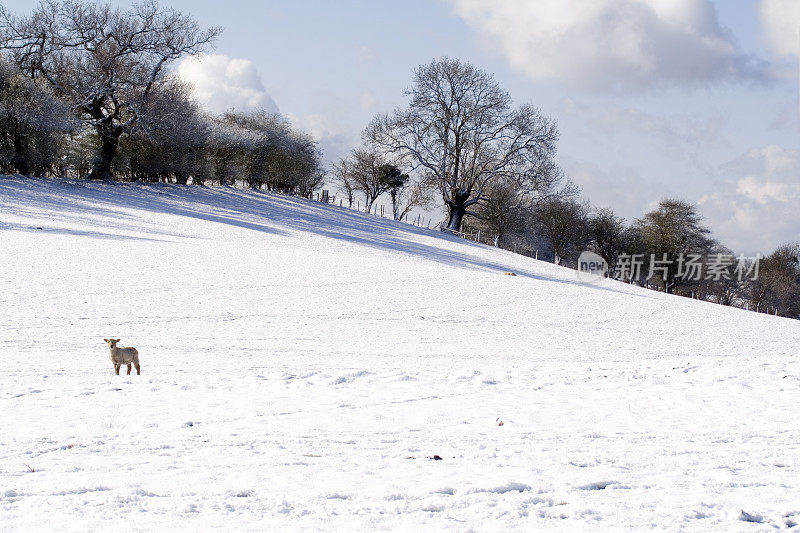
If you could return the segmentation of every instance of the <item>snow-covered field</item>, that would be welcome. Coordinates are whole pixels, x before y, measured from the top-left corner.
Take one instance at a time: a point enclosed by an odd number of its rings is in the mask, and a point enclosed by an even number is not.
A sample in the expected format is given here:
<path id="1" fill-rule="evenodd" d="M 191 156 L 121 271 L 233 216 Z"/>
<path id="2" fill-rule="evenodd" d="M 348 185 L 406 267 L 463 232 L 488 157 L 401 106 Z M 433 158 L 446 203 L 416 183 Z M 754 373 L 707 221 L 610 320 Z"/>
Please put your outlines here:
<path id="1" fill-rule="evenodd" d="M 380 218 L 288 197 L 228 189 L 129 185 L 0 178 L 0 531 L 241 530 L 606 530 L 768 531 L 800 523 L 800 323 L 660 294 L 613 282 L 583 285 L 573 271 Z M 139 349 L 143 375 L 115 376 L 103 338 L 113 336 Z"/>

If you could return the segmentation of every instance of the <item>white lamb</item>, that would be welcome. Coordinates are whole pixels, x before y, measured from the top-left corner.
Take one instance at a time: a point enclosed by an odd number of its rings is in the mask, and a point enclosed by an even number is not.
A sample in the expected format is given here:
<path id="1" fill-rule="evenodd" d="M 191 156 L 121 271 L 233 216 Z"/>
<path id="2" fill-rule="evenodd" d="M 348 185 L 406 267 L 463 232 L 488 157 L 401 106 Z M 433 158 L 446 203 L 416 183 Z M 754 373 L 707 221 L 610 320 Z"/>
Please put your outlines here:
<path id="1" fill-rule="evenodd" d="M 119 375 L 121 364 L 127 364 L 127 374 L 131 374 L 131 364 L 136 367 L 137 375 L 140 375 L 140 368 L 138 352 L 134 347 L 118 347 L 116 346 L 120 339 L 104 339 L 109 348 L 110 354 L 110 358 L 114 366 L 116 374 Z"/>

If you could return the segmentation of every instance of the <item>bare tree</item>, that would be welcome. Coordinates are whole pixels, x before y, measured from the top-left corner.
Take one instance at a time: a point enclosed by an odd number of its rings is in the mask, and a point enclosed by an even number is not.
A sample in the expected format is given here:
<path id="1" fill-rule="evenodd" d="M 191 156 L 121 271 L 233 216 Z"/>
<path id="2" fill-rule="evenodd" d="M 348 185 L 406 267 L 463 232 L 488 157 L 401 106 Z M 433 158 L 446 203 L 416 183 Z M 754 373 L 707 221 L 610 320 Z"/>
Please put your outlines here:
<path id="1" fill-rule="evenodd" d="M 553 198 L 543 202 L 533 210 L 533 219 L 537 232 L 544 236 L 552 248 L 555 264 L 561 264 L 565 260 L 577 255 L 581 248 L 587 245 L 590 239 L 587 209 L 585 205 L 574 199 Z"/>
<path id="2" fill-rule="evenodd" d="M 579 195 L 579 189 L 573 184 L 563 179 L 562 171 L 551 160 L 544 160 L 536 167 L 530 169 L 526 180 L 520 180 L 515 177 L 501 177 L 492 181 L 488 186 L 485 200 L 471 209 L 474 219 L 469 224 L 472 230 L 481 230 L 487 236 L 494 235 L 494 245 L 505 248 L 512 248 L 521 253 L 526 253 L 530 230 L 529 224 L 530 214 L 540 205 L 549 200 L 575 198 Z"/>
<path id="3" fill-rule="evenodd" d="M 513 109 L 510 95 L 487 73 L 457 59 L 444 58 L 419 67 L 415 72 L 412 86 L 405 94 L 411 99 L 407 108 L 376 117 L 365 132 L 365 138 L 390 154 L 404 159 L 421 172 L 424 182 L 439 192 L 448 210 L 447 230 L 459 231 L 464 217 L 475 214 L 469 209 L 487 200 L 492 182 L 504 178 L 516 179 L 526 189 L 536 186 L 536 169 L 553 156 L 558 135 L 555 123 L 530 104 Z"/>
<path id="4" fill-rule="evenodd" d="M 330 170 L 330 174 L 332 178 L 332 183 L 338 186 L 340 189 L 346 196 L 348 203 L 348 207 L 351 207 L 355 200 L 356 185 L 353 180 L 350 171 L 350 162 L 348 158 L 340 158 L 337 162 L 333 163 Z"/>
<path id="5" fill-rule="evenodd" d="M 589 216 L 588 222 L 591 241 L 590 248 L 605 260 L 608 266 L 608 277 L 614 277 L 615 266 L 620 255 L 625 252 L 626 240 L 626 228 L 624 219 L 615 215 L 612 210 L 607 208 L 597 210 Z"/>
<path id="6" fill-rule="evenodd" d="M 666 260 L 658 272 L 664 291 L 670 293 L 681 281 L 678 258 L 690 254 L 705 255 L 712 252 L 716 243 L 710 236 L 710 230 L 702 225 L 702 218 L 695 206 L 681 200 L 665 199 L 660 202 L 658 208 L 646 214 L 643 218 L 636 221 L 647 252 L 658 261 Z"/>
<path id="7" fill-rule="evenodd" d="M 523 200 L 517 181 L 512 179 L 496 179 L 487 188 L 486 200 L 472 209 L 474 219 L 464 223 L 472 231 L 478 230 L 488 237 L 494 235 L 494 245 L 504 247 L 509 243 L 507 238 L 519 236 L 526 231 L 527 207 L 531 207 Z M 512 238 L 513 244 L 517 244 L 516 239 Z"/>
<path id="8" fill-rule="evenodd" d="M 781 246 L 761 262 L 759 275 L 750 288 L 750 302 L 755 310 L 792 318 L 800 319 L 800 243 L 789 243 Z"/>
<path id="9" fill-rule="evenodd" d="M 430 190 L 418 181 L 407 181 L 396 193 L 396 201 L 393 197 L 393 212 L 395 220 L 402 220 L 407 217 L 409 213 L 413 208 L 418 207 L 425 209 L 431 206 L 432 202 L 432 196 Z"/>
<path id="10" fill-rule="evenodd" d="M 381 169 L 388 161 L 371 147 L 363 147 L 352 150 L 347 165 L 351 182 L 354 189 L 364 194 L 365 198 L 365 210 L 369 212 L 377 198 L 387 191 L 389 186 Z"/>
<path id="11" fill-rule="evenodd" d="M 66 100 L 79 118 L 96 132 L 100 142 L 100 150 L 91 172 L 91 177 L 109 179 L 121 136 L 143 126 L 142 115 L 144 106 L 154 87 L 164 76 L 168 65 L 182 56 L 204 51 L 220 32 L 219 28 L 201 29 L 194 20 L 178 11 L 159 7 L 154 0 L 147 0 L 126 11 L 114 9 L 108 5 L 70 0 L 43 0 L 29 16 L 18 17 L 0 8 L 0 48 L 5 49 L 22 72 L 34 79 L 46 81 L 58 96 Z"/>
<path id="12" fill-rule="evenodd" d="M 707 275 L 698 279 L 683 281 L 679 290 L 673 292 L 685 296 L 693 296 L 698 299 L 709 300 L 721 305 L 732 306 L 741 303 L 743 296 L 753 280 L 743 275 L 739 276 L 735 271 L 734 258 L 734 252 L 722 244 L 716 243 L 711 250 L 711 254 L 703 258 L 703 269 L 707 274 L 715 259 L 726 257 L 731 258 L 732 263 L 729 268 L 719 275 Z"/>

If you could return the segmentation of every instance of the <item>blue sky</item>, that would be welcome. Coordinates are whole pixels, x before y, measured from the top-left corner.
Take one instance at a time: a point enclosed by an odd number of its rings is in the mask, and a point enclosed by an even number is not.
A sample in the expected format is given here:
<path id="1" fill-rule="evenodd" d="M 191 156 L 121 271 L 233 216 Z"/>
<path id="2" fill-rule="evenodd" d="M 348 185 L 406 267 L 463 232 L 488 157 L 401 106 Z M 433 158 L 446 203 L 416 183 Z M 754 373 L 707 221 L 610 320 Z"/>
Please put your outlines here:
<path id="1" fill-rule="evenodd" d="M 298 126 L 316 134 L 328 160 L 342 156 L 359 142 L 361 130 L 375 113 L 388 111 L 404 103 L 403 93 L 416 66 L 445 55 L 464 59 L 494 74 L 518 103 L 531 102 L 558 120 L 560 128 L 559 162 L 594 205 L 613 208 L 628 219 L 638 217 L 666 196 L 697 202 L 714 234 L 731 247 L 744 252 L 766 252 L 783 242 L 800 239 L 800 115 L 798 72 L 800 49 L 800 0 L 559 0 L 265 1 L 232 0 L 210 3 L 175 0 L 162 3 L 192 14 L 201 24 L 224 26 L 212 60 L 180 70 L 197 85 L 200 98 L 213 110 L 275 105 Z M 6 6 L 18 12 L 30 10 L 29 1 L 5 1 Z"/>

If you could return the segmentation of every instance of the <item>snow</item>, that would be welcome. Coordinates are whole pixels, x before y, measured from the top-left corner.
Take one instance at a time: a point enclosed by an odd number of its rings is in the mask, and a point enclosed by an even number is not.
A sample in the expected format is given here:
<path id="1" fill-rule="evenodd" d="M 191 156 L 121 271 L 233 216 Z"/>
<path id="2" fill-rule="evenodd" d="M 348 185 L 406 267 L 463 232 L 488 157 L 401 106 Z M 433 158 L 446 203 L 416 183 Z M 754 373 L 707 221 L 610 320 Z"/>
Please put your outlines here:
<path id="1" fill-rule="evenodd" d="M 799 322 L 651 292 L 615 282 L 582 283 L 574 271 L 408 225 L 300 199 L 233 189 L 0 178 L 0 531 L 68 531 L 201 529 L 360 530 L 594 530 L 635 529 L 764 531 L 800 523 Z M 103 338 L 112 336 L 139 350 L 143 375 L 114 375 Z"/>

